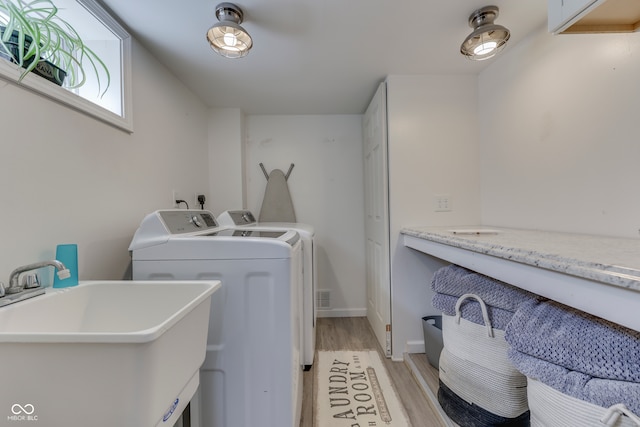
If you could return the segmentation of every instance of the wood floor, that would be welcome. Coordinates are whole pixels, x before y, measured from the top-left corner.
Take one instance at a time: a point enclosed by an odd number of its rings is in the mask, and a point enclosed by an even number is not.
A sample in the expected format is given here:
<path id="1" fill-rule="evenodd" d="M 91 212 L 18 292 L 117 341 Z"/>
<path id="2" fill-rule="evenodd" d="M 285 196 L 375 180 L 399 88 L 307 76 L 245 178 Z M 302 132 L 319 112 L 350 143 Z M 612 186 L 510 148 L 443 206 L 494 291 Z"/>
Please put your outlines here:
<path id="1" fill-rule="evenodd" d="M 385 357 L 372 331 L 366 318 L 356 317 L 347 318 L 317 318 L 317 333 L 316 350 L 375 350 L 379 352 L 405 410 L 413 427 L 445 427 L 437 413 L 437 409 L 433 407 L 425 395 L 422 389 L 405 363 L 392 361 Z M 315 411 L 314 404 L 314 383 L 315 379 L 314 368 L 304 374 L 302 413 L 300 427 L 332 427 L 330 426 L 314 426 Z M 425 362 L 419 357 L 411 358 L 419 365 L 418 369 L 422 372 L 430 388 L 434 387 L 434 371 L 426 362 L 426 358 L 422 355 Z M 437 389 L 437 375 L 435 381 L 435 386 Z"/>

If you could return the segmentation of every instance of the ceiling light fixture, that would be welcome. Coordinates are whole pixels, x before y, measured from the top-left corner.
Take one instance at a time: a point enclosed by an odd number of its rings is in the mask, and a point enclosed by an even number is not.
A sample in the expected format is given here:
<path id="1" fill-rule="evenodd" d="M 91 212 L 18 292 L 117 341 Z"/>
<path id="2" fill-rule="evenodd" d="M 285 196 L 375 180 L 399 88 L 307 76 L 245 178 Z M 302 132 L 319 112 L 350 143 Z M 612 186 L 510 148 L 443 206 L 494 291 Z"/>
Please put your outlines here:
<path id="1" fill-rule="evenodd" d="M 236 4 L 224 2 L 217 5 L 215 10 L 216 18 L 220 21 L 212 26 L 207 33 L 207 37 L 212 49 L 222 56 L 229 58 L 240 58 L 246 56 L 253 45 L 251 37 L 244 28 L 239 25 L 243 20 L 243 12 Z"/>
<path id="2" fill-rule="evenodd" d="M 510 37 L 510 31 L 506 28 L 502 26 L 494 24 L 494 20 L 498 17 L 499 10 L 497 6 L 487 6 L 473 12 L 469 18 L 469 26 L 475 30 L 465 39 L 460 48 L 460 52 L 469 59 L 474 60 L 484 60 L 494 56 L 505 47 L 506 43 Z"/>

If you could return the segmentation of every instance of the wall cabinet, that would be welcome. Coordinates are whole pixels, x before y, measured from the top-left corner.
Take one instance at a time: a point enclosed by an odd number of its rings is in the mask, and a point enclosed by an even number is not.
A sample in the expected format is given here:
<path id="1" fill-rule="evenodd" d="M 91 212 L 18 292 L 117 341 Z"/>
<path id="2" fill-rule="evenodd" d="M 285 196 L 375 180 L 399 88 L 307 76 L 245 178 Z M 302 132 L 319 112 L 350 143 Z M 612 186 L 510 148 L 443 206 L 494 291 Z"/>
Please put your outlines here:
<path id="1" fill-rule="evenodd" d="M 636 0 L 548 0 L 548 31 L 554 34 L 567 33 L 601 33 L 624 32 L 634 32 L 640 30 L 640 2 Z"/>
<path id="2" fill-rule="evenodd" d="M 564 31 L 565 27 L 571 24 L 574 20 L 578 19 L 581 13 L 591 6 L 598 2 L 598 0 L 548 0 L 548 30 L 554 34 Z"/>

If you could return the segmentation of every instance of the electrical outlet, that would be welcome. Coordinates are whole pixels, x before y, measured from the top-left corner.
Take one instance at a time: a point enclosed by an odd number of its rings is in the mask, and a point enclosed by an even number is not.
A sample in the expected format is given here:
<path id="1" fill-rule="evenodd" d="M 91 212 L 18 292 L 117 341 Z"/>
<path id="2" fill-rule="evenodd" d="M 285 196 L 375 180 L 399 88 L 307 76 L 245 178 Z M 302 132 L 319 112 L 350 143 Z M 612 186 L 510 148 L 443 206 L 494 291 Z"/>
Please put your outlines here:
<path id="1" fill-rule="evenodd" d="M 191 202 L 192 201 L 184 199 L 184 194 L 173 189 L 172 193 L 172 197 L 171 204 L 173 208 L 180 209 L 185 209 L 188 207 L 183 203 L 176 203 L 176 200 L 183 200 L 190 204 Z M 191 205 L 189 205 L 189 208 L 191 208 Z"/>
<path id="2" fill-rule="evenodd" d="M 201 205 L 199 200 L 199 196 L 205 197 L 205 206 L 206 204 L 206 198 L 203 192 L 196 192 L 195 194 L 194 192 L 193 199 L 194 207 L 197 209 L 201 209 Z"/>
<path id="3" fill-rule="evenodd" d="M 436 195 L 434 198 L 434 211 L 437 212 L 447 212 L 452 211 L 451 203 L 451 199 L 449 195 Z"/>

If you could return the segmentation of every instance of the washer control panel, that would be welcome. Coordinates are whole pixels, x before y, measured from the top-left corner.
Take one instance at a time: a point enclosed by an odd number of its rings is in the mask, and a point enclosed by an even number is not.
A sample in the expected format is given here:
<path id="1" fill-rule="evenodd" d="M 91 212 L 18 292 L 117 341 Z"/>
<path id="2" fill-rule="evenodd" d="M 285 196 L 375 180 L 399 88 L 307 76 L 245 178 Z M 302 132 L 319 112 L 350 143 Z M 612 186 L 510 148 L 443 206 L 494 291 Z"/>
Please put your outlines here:
<path id="1" fill-rule="evenodd" d="M 188 233 L 206 230 L 214 228 L 218 228 L 218 224 L 215 219 L 212 213 L 208 211 L 198 210 L 166 210 L 157 212 L 170 234 L 179 234 Z"/>

